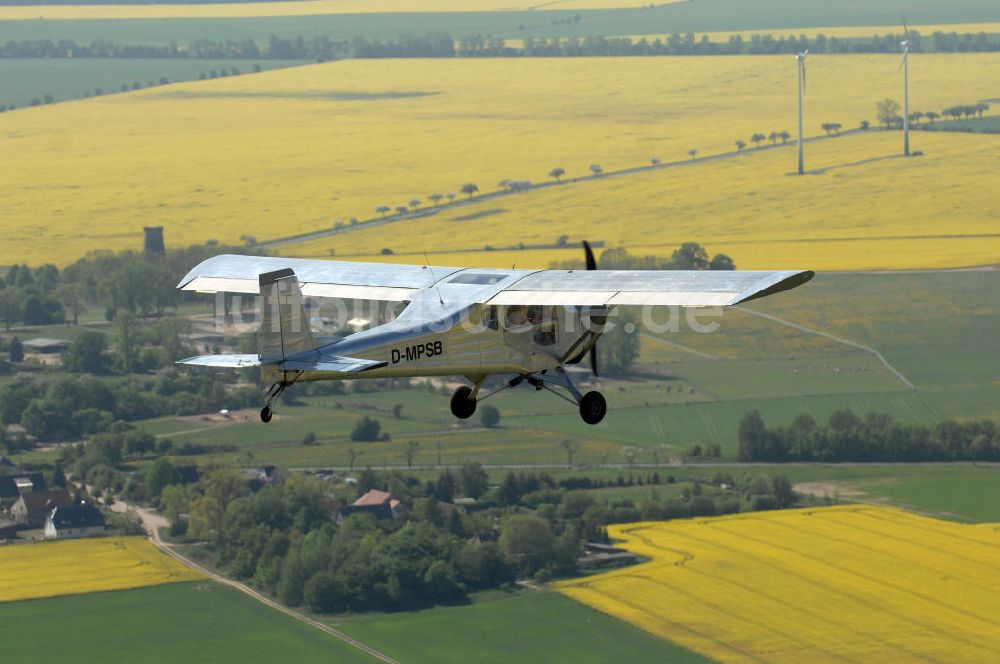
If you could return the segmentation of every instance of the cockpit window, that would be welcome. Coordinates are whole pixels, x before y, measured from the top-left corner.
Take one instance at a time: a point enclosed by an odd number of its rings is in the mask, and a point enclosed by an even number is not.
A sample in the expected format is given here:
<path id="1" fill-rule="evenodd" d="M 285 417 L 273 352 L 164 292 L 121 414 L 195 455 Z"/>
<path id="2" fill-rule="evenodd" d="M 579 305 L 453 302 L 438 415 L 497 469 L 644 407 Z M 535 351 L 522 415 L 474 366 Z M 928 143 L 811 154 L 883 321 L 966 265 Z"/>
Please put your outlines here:
<path id="1" fill-rule="evenodd" d="M 448 283 L 457 284 L 480 285 L 492 285 L 499 282 L 508 276 L 506 273 L 491 273 L 463 272 L 449 280 Z"/>

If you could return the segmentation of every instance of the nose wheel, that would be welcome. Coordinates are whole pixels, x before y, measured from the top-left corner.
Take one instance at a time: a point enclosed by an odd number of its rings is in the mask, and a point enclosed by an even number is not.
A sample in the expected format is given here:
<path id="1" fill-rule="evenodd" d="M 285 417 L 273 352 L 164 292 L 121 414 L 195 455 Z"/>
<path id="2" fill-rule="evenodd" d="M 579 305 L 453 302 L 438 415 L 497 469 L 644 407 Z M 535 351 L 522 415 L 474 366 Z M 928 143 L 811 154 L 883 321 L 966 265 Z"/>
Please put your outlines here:
<path id="1" fill-rule="evenodd" d="M 476 411 L 477 402 L 472 394 L 473 390 L 465 385 L 456 390 L 451 399 L 450 405 L 452 414 L 457 418 L 462 419 L 469 419 Z"/>
<path id="2" fill-rule="evenodd" d="M 260 418 L 263 423 L 268 423 L 271 421 L 273 414 L 272 408 L 269 404 L 261 409 L 260 414 Z"/>

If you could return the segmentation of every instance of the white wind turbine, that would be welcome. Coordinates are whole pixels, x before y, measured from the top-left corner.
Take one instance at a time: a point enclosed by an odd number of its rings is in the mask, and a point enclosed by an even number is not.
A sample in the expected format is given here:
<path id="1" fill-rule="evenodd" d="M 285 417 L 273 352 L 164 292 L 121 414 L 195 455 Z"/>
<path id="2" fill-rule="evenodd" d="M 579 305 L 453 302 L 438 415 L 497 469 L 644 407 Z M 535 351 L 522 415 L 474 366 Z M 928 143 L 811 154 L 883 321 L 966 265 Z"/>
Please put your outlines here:
<path id="1" fill-rule="evenodd" d="M 910 43 L 908 29 L 904 17 L 903 21 L 904 33 L 904 39 L 900 44 L 902 49 L 903 55 L 902 61 L 899 67 L 903 70 L 904 88 L 903 122 L 904 144 L 904 156 L 910 156 L 909 127 L 909 122 L 910 118 L 909 109 L 908 86 L 908 58 Z"/>
<path id="2" fill-rule="evenodd" d="M 803 141 L 803 96 L 806 85 L 806 79 L 805 60 L 808 53 L 808 48 L 804 51 L 796 54 L 796 59 L 798 78 L 798 138 L 797 142 L 798 148 L 798 174 L 803 176 L 804 172 Z"/>

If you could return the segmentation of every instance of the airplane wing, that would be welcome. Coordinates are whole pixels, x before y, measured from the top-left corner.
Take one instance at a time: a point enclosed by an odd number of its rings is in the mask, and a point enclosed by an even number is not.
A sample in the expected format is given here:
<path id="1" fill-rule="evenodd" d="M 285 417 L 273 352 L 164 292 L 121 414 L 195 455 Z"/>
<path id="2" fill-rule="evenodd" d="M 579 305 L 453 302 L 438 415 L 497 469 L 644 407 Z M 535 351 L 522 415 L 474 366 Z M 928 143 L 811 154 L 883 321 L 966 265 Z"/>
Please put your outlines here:
<path id="1" fill-rule="evenodd" d="M 286 360 L 282 361 L 278 360 L 265 363 L 261 362 L 259 355 L 255 354 L 240 354 L 197 356 L 179 360 L 176 364 L 225 368 L 259 367 L 263 364 L 275 365 L 284 370 L 291 371 L 307 371 L 353 373 L 383 367 L 387 363 L 374 360 L 312 353 L 313 357 Z"/>
<path id="2" fill-rule="evenodd" d="M 255 367 L 260 366 L 261 362 L 258 354 L 231 354 L 229 355 L 213 355 L 189 357 L 175 362 L 177 364 L 200 366 L 232 368 Z"/>
<path id="3" fill-rule="evenodd" d="M 612 306 L 616 305 L 715 306 L 733 305 L 794 288 L 810 280 L 815 274 L 811 271 L 694 271 L 672 270 L 649 271 L 609 270 L 543 270 L 528 274 L 489 298 L 488 304 L 514 305 Z"/>
<path id="4" fill-rule="evenodd" d="M 500 281 L 495 289 L 487 288 L 471 295 L 470 302 L 509 305 L 608 306 L 621 305 L 704 306 L 732 305 L 794 288 L 810 280 L 814 275 L 813 271 L 671 270 L 521 270 L 490 271 Z M 191 270 L 178 284 L 179 289 L 211 293 L 220 292 L 258 294 L 260 274 L 291 269 L 297 278 L 304 296 L 389 301 L 411 300 L 416 293 L 439 283 L 456 282 L 463 277 L 450 278 L 466 269 L 453 267 L 335 261 L 235 255 L 220 255 L 204 261 Z"/>
<path id="5" fill-rule="evenodd" d="M 210 293 L 221 292 L 256 294 L 260 292 L 259 275 L 290 268 L 297 276 L 303 296 L 371 300 L 396 301 L 409 300 L 418 291 L 432 286 L 435 282 L 458 272 L 462 268 L 376 263 L 368 263 L 235 255 L 220 255 L 204 261 L 191 270 L 178 284 L 178 289 Z"/>

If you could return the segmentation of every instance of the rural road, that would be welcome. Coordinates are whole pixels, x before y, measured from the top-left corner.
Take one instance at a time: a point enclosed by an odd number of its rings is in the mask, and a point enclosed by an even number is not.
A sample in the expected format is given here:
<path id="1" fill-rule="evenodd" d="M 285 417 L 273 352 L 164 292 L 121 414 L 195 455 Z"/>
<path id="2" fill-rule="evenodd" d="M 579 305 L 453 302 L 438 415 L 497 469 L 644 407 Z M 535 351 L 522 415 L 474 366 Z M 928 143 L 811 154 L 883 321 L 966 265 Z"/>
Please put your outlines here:
<path id="1" fill-rule="evenodd" d="M 151 542 L 159 549 L 188 567 L 197 571 L 216 582 L 236 589 L 258 601 L 297 620 L 329 634 L 334 637 L 380 661 L 390 664 L 401 664 L 396 660 L 382 652 L 357 640 L 330 626 L 301 614 L 269 598 L 247 585 L 216 573 L 179 553 L 168 543 L 161 540 L 159 529 L 169 526 L 168 519 L 149 509 L 132 506 L 124 502 L 115 501 L 111 506 L 112 511 L 125 514 L 130 511 L 139 516 Z"/>

